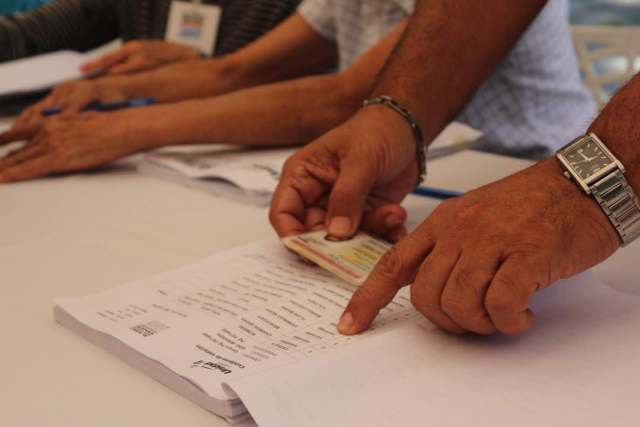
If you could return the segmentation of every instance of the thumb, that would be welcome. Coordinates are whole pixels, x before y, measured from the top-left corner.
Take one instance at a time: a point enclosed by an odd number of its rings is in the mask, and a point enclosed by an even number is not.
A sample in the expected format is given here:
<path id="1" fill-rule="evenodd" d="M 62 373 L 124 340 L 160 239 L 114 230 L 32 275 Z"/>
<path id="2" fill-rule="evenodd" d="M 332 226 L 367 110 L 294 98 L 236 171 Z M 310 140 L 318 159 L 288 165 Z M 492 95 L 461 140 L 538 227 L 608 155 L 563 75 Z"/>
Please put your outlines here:
<path id="1" fill-rule="evenodd" d="M 366 167 L 364 162 L 345 162 L 345 164 L 341 165 L 340 172 L 331 192 L 329 199 L 327 213 L 326 226 L 329 234 L 334 237 L 339 238 L 348 238 L 352 236 L 359 227 L 363 214 L 364 204 L 368 194 L 375 182 L 375 178 L 371 171 Z"/>

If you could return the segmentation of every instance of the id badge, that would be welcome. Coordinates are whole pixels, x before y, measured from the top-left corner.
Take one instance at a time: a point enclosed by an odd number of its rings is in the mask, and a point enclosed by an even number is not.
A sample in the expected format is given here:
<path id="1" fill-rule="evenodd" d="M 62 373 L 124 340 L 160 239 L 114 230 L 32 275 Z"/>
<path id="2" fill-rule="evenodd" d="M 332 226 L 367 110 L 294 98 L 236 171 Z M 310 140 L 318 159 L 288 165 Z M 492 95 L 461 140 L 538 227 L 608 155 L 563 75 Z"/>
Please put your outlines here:
<path id="1" fill-rule="evenodd" d="M 172 42 L 181 44 L 192 47 L 209 56 L 213 54 L 218 32 L 219 25 L 222 12 L 222 8 L 217 5 L 206 5 L 199 2 L 189 2 L 172 0 L 165 36 L 165 40 Z"/>
<path id="2" fill-rule="evenodd" d="M 392 246 L 392 245 L 362 232 L 357 233 L 352 239 L 341 241 L 328 240 L 326 231 L 322 230 L 281 239 L 285 246 L 295 252 L 349 283 L 357 286 L 363 283 L 379 261 Z"/>

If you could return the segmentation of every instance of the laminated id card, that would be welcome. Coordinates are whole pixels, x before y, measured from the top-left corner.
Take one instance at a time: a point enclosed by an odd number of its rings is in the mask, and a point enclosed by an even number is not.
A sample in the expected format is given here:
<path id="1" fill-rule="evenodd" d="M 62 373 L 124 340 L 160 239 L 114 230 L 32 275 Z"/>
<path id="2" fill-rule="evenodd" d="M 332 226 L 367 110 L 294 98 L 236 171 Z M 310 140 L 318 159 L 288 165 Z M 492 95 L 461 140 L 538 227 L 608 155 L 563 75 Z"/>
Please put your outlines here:
<path id="1" fill-rule="evenodd" d="M 296 253 L 311 261 L 349 283 L 356 285 L 362 284 L 385 253 L 391 248 L 391 244 L 362 232 L 357 233 L 352 239 L 342 241 L 328 240 L 326 231 L 322 230 L 281 239 L 285 246 Z"/>
<path id="2" fill-rule="evenodd" d="M 181 44 L 192 47 L 207 55 L 212 55 L 215 47 L 222 10 L 221 6 L 215 5 L 206 5 L 199 2 L 192 2 L 178 1 L 174 0 L 171 4 L 170 12 L 166 29 L 165 40 L 172 42 Z"/>

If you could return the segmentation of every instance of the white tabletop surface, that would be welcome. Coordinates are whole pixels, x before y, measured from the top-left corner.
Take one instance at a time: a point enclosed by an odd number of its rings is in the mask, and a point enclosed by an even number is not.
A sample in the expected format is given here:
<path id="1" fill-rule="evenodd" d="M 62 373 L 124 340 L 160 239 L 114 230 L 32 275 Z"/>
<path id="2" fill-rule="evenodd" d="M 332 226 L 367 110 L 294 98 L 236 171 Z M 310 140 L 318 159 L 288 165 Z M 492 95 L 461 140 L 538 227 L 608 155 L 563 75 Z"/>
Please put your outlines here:
<path id="1" fill-rule="evenodd" d="M 268 223 L 266 209 L 239 204 L 138 174 L 130 167 L 123 166 L 92 173 L 0 186 L 0 337 L 0 371 L 2 379 L 0 426 L 105 426 L 204 426 L 211 427 L 227 425 L 223 420 L 205 411 L 109 354 L 54 323 L 52 313 L 52 301 L 55 297 L 91 294 L 126 282 L 185 265 L 214 252 L 274 235 Z M 525 162 L 470 152 L 431 162 L 431 185 L 455 188 L 492 179 L 526 166 Z M 599 270 L 605 281 L 614 278 L 618 286 L 633 283 L 631 256 L 629 252 L 609 262 Z M 408 204 L 417 215 L 426 215 L 434 204 L 426 199 L 411 197 Z"/>

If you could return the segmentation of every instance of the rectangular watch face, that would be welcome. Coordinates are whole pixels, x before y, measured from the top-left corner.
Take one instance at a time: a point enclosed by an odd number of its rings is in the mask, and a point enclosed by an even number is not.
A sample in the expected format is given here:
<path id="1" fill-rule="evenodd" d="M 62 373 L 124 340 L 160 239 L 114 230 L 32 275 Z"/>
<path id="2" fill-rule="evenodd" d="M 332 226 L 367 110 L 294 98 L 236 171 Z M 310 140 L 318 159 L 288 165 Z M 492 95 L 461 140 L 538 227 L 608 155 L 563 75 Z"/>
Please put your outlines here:
<path id="1" fill-rule="evenodd" d="M 570 166 L 578 177 L 584 181 L 596 175 L 614 162 L 614 161 L 602 148 L 597 142 L 589 138 L 574 146 L 565 151 L 564 155 Z"/>

